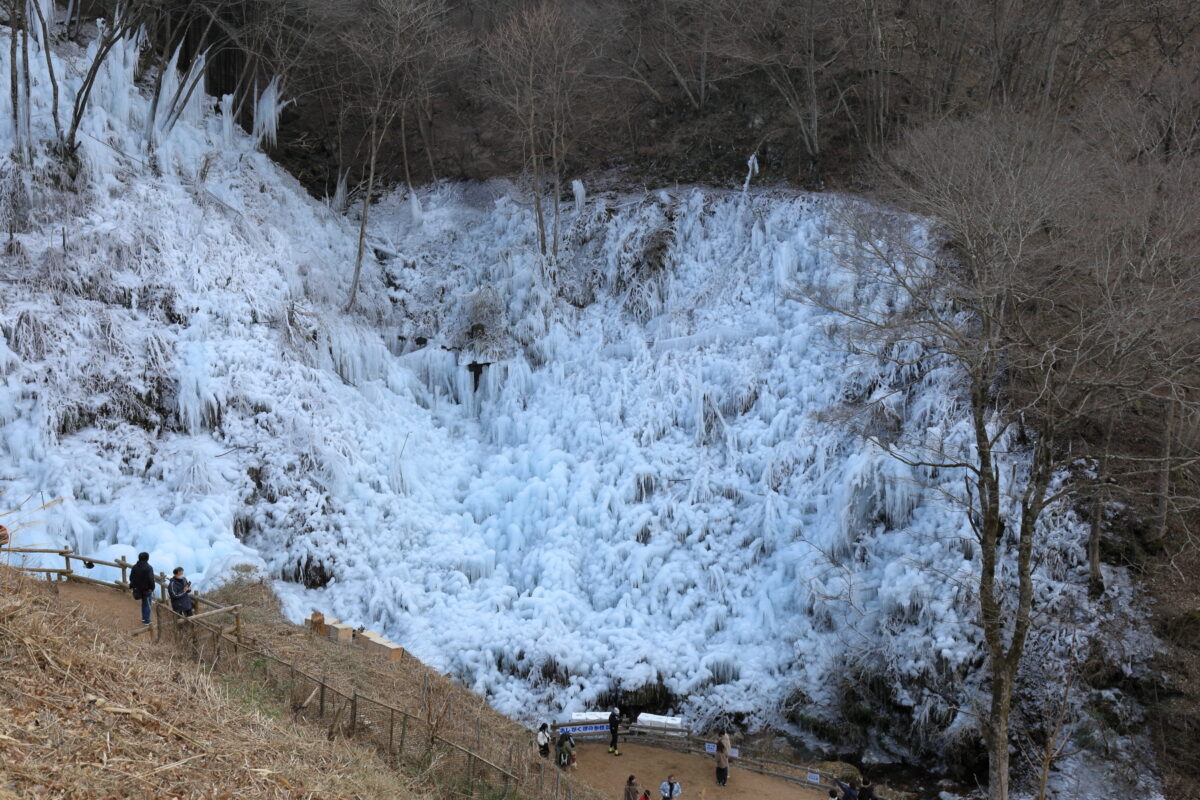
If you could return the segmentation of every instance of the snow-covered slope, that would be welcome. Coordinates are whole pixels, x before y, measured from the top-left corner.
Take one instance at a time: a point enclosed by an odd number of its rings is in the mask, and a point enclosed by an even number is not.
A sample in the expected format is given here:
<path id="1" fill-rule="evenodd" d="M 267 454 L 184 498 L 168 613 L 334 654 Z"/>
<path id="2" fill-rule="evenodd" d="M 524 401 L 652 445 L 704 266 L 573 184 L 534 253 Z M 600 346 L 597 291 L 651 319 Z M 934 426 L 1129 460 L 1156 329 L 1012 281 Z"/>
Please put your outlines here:
<path id="1" fill-rule="evenodd" d="M 443 186 L 387 198 L 373 214 L 372 251 L 356 311 L 343 312 L 354 257 L 355 225 L 309 198 L 204 99 L 150 151 L 145 141 L 146 100 L 130 88 L 133 53 L 125 53 L 105 76 L 84 130 L 82 179 L 65 188 L 47 155 L 32 172 L 0 166 L 4 203 L 15 232 L 3 261 L 7 287 L 0 300 L 0 479 L 10 506 L 28 497 L 65 500 L 16 537 L 21 545 L 51 540 L 109 556 L 148 550 L 157 569 L 183 565 L 202 585 L 247 562 L 277 577 L 292 615 L 316 608 L 380 630 L 489 695 L 497 708 L 525 718 L 610 700 L 672 706 L 702 723 L 729 713 L 752 725 L 801 722 L 818 731 L 862 709 L 888 708 L 907 723 L 881 742 L 896 753 L 972 734 L 971 702 L 982 680 L 970 590 L 976 554 L 956 495 L 962 476 L 911 469 L 845 430 L 840 410 L 881 399 L 883 429 L 965 444 L 952 370 L 915 375 L 847 353 L 836 337 L 837 318 L 794 299 L 798 285 L 822 285 L 864 303 L 889 302 L 869 286 L 855 286 L 830 257 L 831 199 L 785 191 L 600 193 L 566 210 L 561 258 L 549 268 L 536 256 L 532 216 L 506 183 Z M 1064 509 L 1050 519 L 1039 568 L 1046 588 L 1041 607 L 1066 620 L 1037 646 L 1065 648 L 1064 629 L 1093 637 L 1106 617 L 1079 590 L 1085 562 L 1080 528 Z M 35 122 L 45 136 L 48 93 L 35 74 Z M 1107 603 L 1129 601 L 1122 578 L 1115 576 Z M 1131 648 L 1127 629 L 1105 646 Z"/>

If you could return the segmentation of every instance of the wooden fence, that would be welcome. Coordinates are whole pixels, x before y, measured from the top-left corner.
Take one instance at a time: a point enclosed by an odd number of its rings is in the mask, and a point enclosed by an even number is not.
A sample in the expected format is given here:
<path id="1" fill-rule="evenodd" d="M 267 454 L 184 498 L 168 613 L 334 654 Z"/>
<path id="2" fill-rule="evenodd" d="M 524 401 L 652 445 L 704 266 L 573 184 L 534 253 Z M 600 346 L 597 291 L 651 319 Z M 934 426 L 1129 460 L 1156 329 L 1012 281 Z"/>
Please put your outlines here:
<path id="1" fill-rule="evenodd" d="M 848 776 L 837 774 L 813 765 L 788 763 L 777 760 L 770 751 L 762 751 L 735 744 L 738 755 L 731 760 L 731 767 L 755 772 L 814 789 L 836 789 L 835 779 L 845 780 Z M 619 732 L 621 741 L 633 743 L 695 755 L 708 756 L 713 755 L 705 748 L 710 742 L 686 728 L 675 729 L 635 723 L 630 725 L 622 725 Z M 609 733 L 605 722 L 603 730 L 574 734 L 578 738 L 608 740 Z M 584 725 L 593 726 L 599 723 L 566 722 L 554 725 L 554 730 Z M 887 794 L 876 794 L 882 800 L 888 800 Z M 716 737 L 708 737 L 714 745 Z"/>
<path id="2" fill-rule="evenodd" d="M 133 631 L 133 636 L 148 632 L 187 649 L 194 659 L 211 671 L 250 676 L 285 703 L 295 721 L 304 720 L 326 728 L 328 737 L 346 736 L 371 741 L 395 767 L 427 775 L 435 784 L 438 798 L 506 798 L 510 795 L 531 800 L 600 800 L 606 796 L 540 758 L 530 756 L 532 745 L 517 750 L 513 742 L 486 745 L 481 740 L 481 716 L 449 716 L 416 714 L 330 683 L 326 677 L 315 677 L 269 653 L 242 642 L 241 605 L 223 606 L 195 593 L 192 599 L 206 610 L 186 618 L 171 611 L 166 591 L 167 575 L 160 573 L 156 578 L 161 594 L 155 605 L 155 623 Z M 25 573 L 44 574 L 48 580 L 76 581 L 128 591 L 128 571 L 133 565 L 123 558 L 113 561 L 77 554 L 70 548 L 2 548 L 0 553 L 54 555 L 64 558 L 63 569 L 11 565 Z M 769 753 L 740 748 L 733 766 L 815 789 L 833 788 L 836 775 L 817 767 L 785 763 L 771 758 Z M 623 740 L 684 753 L 706 755 L 704 740 L 683 729 L 676 731 L 634 724 L 621 730 Z M 120 581 L 106 581 L 88 576 L 71 567 L 73 562 L 121 569 Z"/>
<path id="3" fill-rule="evenodd" d="M 243 641 L 239 606 L 223 606 L 195 594 L 192 599 L 207 610 L 187 618 L 172 612 L 165 593 L 166 575 L 156 578 L 163 592 L 155 606 L 156 622 L 133 632 L 135 636 L 152 630 L 161 641 L 173 643 L 209 672 L 249 678 L 286 706 L 293 721 L 304 721 L 322 727 L 329 738 L 346 737 L 371 742 L 393 766 L 423 777 L 432 784 L 433 797 L 454 800 L 466 798 L 549 800 L 601 800 L 607 797 L 536 756 L 532 742 L 502 741 L 484 742 L 481 734 L 482 708 L 474 716 L 413 713 L 335 684 L 325 677 L 314 676 L 264 650 L 258 649 Z M 48 580 L 78 581 L 128 591 L 128 569 L 133 566 L 124 559 L 109 561 L 81 555 L 69 549 L 29 548 L 0 548 L 0 553 L 55 555 L 64 557 L 64 569 L 10 565 L 25 573 L 44 574 Z M 120 581 L 106 581 L 79 574 L 71 565 L 73 561 L 122 569 Z"/>
<path id="4" fill-rule="evenodd" d="M 25 573 L 44 575 L 47 580 L 64 580 L 101 586 L 129 592 L 129 570 L 134 566 L 123 557 L 114 561 L 77 553 L 71 548 L 2 547 L 0 554 L 60 556 L 64 559 L 64 566 L 60 568 L 38 567 L 22 564 L 10 564 L 13 568 Z M 223 606 L 197 593 L 191 595 L 195 605 L 207 609 L 190 617 L 175 615 L 170 610 L 167 586 L 169 577 L 164 573 L 159 573 L 154 579 L 159 588 L 160 596 L 156 605 L 156 622 L 132 632 L 135 636 L 155 629 L 160 635 L 165 624 L 184 625 L 196 620 L 220 621 L 229 633 L 241 634 L 241 605 Z M 107 581 L 92 577 L 72 567 L 72 562 L 77 562 L 85 571 L 93 569 L 96 565 L 121 569 L 121 576 L 119 581 Z M 228 616 L 228 620 L 215 619 Z M 160 613 L 163 609 L 170 614 Z"/>

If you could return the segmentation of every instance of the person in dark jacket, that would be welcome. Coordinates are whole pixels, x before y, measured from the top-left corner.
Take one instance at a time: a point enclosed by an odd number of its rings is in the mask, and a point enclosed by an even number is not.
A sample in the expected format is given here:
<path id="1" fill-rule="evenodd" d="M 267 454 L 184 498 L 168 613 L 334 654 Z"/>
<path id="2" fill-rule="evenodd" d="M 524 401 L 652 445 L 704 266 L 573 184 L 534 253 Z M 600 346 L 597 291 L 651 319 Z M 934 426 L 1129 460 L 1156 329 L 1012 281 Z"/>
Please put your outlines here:
<path id="1" fill-rule="evenodd" d="M 610 743 L 608 751 L 609 753 L 617 756 L 621 755 L 618 746 L 618 731 L 621 719 L 618 708 L 612 707 L 608 720 L 608 725 L 610 733 Z"/>
<path id="2" fill-rule="evenodd" d="M 143 624 L 148 625 L 151 621 L 151 609 L 155 588 L 155 580 L 154 571 L 149 562 L 149 553 L 141 552 L 135 565 L 130 570 L 130 586 L 134 599 L 141 601 L 141 615 Z"/>
<path id="3" fill-rule="evenodd" d="M 542 723 L 539 728 L 536 735 L 536 741 L 539 753 L 544 758 L 548 758 L 549 754 L 549 747 L 551 740 L 551 736 L 547 723 Z"/>
<path id="4" fill-rule="evenodd" d="M 168 594 L 174 611 L 186 617 L 192 616 L 194 612 L 193 601 L 191 595 L 191 583 L 185 579 L 183 567 L 176 567 L 168 584 Z"/>
<path id="5" fill-rule="evenodd" d="M 835 777 L 834 782 L 842 792 L 842 800 L 858 800 L 859 796 L 859 789 L 855 786 L 846 783 L 836 778 Z"/>
<path id="6" fill-rule="evenodd" d="M 874 788 L 872 781 L 868 778 L 864 777 L 862 784 L 858 792 L 858 800 L 878 800 Z"/>
<path id="7" fill-rule="evenodd" d="M 574 754 L 575 744 L 573 737 L 568 732 L 560 732 L 556 745 L 557 762 L 559 767 L 565 769 L 571 765 Z"/>

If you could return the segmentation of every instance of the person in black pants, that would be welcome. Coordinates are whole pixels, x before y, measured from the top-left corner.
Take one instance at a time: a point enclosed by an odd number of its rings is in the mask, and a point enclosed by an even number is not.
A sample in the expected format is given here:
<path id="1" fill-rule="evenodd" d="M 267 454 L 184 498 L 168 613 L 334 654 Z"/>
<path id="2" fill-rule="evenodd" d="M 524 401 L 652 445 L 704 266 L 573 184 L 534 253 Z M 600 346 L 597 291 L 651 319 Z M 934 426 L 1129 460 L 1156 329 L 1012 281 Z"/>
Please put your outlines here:
<path id="1" fill-rule="evenodd" d="M 155 587 L 154 571 L 148 560 L 149 554 L 141 551 L 138 555 L 138 561 L 132 568 L 130 572 L 130 586 L 134 599 L 140 600 L 142 624 L 147 625 L 151 623 L 151 607 L 154 595 Z"/>
<path id="2" fill-rule="evenodd" d="M 610 734 L 610 743 L 608 752 L 616 756 L 621 756 L 618 746 L 618 730 L 621 719 L 618 708 L 613 706 L 608 719 L 608 723 Z"/>

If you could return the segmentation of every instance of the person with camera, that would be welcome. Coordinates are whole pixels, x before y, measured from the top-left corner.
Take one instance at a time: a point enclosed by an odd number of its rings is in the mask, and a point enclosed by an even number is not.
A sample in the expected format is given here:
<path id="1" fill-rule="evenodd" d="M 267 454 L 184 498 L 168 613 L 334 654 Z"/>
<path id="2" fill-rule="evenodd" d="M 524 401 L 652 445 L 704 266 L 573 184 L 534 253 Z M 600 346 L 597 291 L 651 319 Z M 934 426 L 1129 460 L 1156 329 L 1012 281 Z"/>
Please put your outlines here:
<path id="1" fill-rule="evenodd" d="M 185 578 L 183 567 L 176 567 L 168 584 L 168 593 L 172 608 L 177 613 L 186 617 L 192 616 L 194 612 L 194 606 L 191 594 L 191 582 Z"/>

